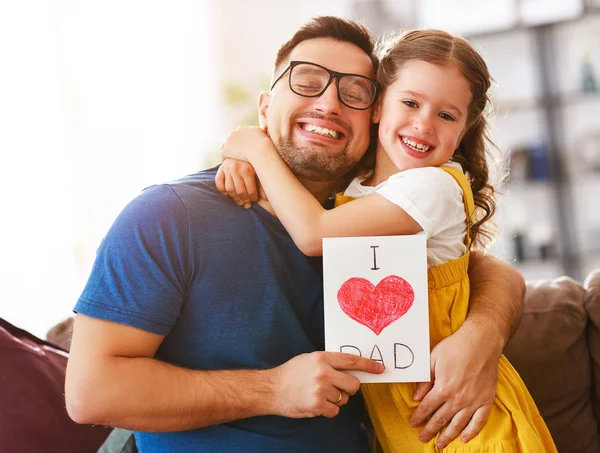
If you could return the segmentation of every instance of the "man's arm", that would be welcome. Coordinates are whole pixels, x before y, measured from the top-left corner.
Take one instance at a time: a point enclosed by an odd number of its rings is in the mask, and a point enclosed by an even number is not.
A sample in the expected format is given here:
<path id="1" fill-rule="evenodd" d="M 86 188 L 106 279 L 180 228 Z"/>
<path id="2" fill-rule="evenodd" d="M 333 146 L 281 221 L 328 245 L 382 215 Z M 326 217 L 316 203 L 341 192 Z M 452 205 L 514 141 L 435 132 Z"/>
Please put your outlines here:
<path id="1" fill-rule="evenodd" d="M 233 370 L 211 371 L 190 370 L 159 361 L 153 358 L 164 337 L 135 328 L 78 314 L 75 321 L 71 352 L 67 370 L 65 394 L 68 413 L 77 423 L 110 425 L 136 430 L 155 432 L 177 431 L 198 428 L 253 416 L 272 414 L 295 418 L 320 416 L 335 417 L 340 407 L 348 402 L 349 395 L 355 394 L 360 384 L 358 379 L 338 370 L 360 370 L 375 373 L 384 372 L 380 364 L 351 354 L 317 352 L 296 357 L 276 368 L 264 370 Z M 342 392 L 342 400 L 337 405 L 333 404 Z"/>
<path id="2" fill-rule="evenodd" d="M 504 261 L 482 252 L 472 252 L 468 272 L 469 272 L 471 292 L 469 314 L 463 326 L 472 325 L 492 334 L 492 336 L 498 338 L 498 356 L 500 354 L 516 330 L 519 324 L 523 307 L 523 303 L 525 292 L 525 282 L 522 275 L 511 265 Z"/>
<path id="3" fill-rule="evenodd" d="M 421 402 L 410 421 L 412 426 L 419 426 L 431 417 L 421 432 L 420 439 L 425 442 L 430 440 L 437 432 L 446 427 L 438 440 L 438 446 L 443 447 L 462 433 L 461 439 L 465 442 L 474 437 L 486 422 L 496 392 L 498 361 L 506 344 L 519 323 L 526 284 L 519 272 L 507 263 L 481 252 L 472 252 L 469 270 L 471 289 L 469 312 L 466 320 L 457 332 L 441 342 L 433 349 L 431 354 L 432 382 L 419 384 L 414 399 Z"/>

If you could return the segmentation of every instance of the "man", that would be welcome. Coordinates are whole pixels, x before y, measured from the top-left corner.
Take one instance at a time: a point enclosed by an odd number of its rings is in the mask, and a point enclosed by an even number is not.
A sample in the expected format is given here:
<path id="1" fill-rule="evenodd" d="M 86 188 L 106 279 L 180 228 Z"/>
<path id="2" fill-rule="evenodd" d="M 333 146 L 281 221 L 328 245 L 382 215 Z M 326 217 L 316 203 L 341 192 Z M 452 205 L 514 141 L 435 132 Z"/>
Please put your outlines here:
<path id="1" fill-rule="evenodd" d="M 342 370 L 383 371 L 377 362 L 347 354 L 324 352 L 321 261 L 301 254 L 279 221 L 268 212 L 268 203 L 262 200 L 251 209 L 241 209 L 215 189 L 213 168 L 171 184 L 148 188 L 120 214 L 101 245 L 90 279 L 76 307 L 77 314 L 66 381 L 66 400 L 69 413 L 76 422 L 102 424 L 134 429 L 140 451 L 230 451 L 353 452 L 366 451 L 365 435 L 360 426 L 364 411 L 357 380 Z M 300 29 L 278 52 L 271 93 L 261 93 L 258 114 L 285 161 L 315 197 L 324 203 L 341 178 L 361 157 L 367 148 L 372 104 L 360 110 L 346 103 L 337 75 L 319 96 L 307 98 L 292 92 L 284 70 L 290 61 L 313 62 L 336 72 L 373 78 L 376 68 L 372 36 L 363 26 L 337 18 L 316 18 Z M 470 316 L 458 332 L 438 345 L 431 355 L 434 383 L 421 385 L 414 398 L 423 400 L 410 423 L 425 424 L 421 435 L 425 441 L 445 427 L 439 442 L 445 444 L 462 432 L 465 440 L 476 434 L 487 416 L 494 395 L 498 358 L 519 316 L 523 289 L 522 278 L 508 266 L 485 256 L 474 257 L 471 272 L 473 291 Z M 325 137 L 316 126 L 339 131 L 335 139 Z"/>

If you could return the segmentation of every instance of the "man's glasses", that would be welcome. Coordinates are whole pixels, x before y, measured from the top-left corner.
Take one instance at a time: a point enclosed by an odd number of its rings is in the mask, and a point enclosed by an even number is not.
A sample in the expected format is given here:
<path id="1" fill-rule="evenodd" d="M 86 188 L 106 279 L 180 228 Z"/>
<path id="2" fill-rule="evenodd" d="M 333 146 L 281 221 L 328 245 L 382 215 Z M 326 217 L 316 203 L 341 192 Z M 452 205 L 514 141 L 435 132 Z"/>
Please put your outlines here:
<path id="1" fill-rule="evenodd" d="M 364 110 L 369 108 L 375 103 L 377 92 L 377 81 L 361 75 L 335 72 L 317 64 L 303 61 L 291 61 L 273 83 L 270 90 L 289 70 L 289 86 L 293 93 L 305 97 L 319 97 L 324 93 L 335 77 L 339 101 L 347 107 L 358 110 Z"/>

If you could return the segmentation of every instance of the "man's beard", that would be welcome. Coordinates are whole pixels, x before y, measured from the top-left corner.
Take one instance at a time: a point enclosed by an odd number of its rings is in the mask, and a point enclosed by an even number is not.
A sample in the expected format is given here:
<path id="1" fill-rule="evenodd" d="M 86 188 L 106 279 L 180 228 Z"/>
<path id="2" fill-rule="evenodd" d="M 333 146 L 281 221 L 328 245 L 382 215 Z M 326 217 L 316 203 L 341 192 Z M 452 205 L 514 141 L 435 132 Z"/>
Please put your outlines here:
<path id="1" fill-rule="evenodd" d="M 327 153 L 323 146 L 316 144 L 308 144 L 301 146 L 295 143 L 292 138 L 292 132 L 296 122 L 294 118 L 290 118 L 290 131 L 287 136 L 283 136 L 274 143 L 282 158 L 295 175 L 299 178 L 311 181 L 320 182 L 331 182 L 341 180 L 346 173 L 359 161 L 361 156 L 352 156 L 348 150 L 353 140 L 353 135 L 350 127 L 344 124 L 345 129 L 350 134 L 346 139 L 346 144 L 343 150 L 334 154 Z M 311 114 L 296 115 L 294 116 L 305 118 L 315 118 L 331 120 L 320 115 Z M 339 123 L 338 119 L 332 122 Z"/>

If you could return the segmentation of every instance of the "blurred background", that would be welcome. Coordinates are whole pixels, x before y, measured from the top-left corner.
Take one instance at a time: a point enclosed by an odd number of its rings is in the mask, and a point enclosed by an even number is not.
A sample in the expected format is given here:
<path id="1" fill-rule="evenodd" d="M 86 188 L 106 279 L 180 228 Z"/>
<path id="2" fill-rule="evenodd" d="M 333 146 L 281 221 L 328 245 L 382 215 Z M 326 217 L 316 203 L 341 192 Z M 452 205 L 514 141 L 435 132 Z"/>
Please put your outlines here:
<path id="1" fill-rule="evenodd" d="M 513 263 L 528 280 L 568 275 L 579 280 L 600 264 L 600 63 L 600 0 L 497 0 L 491 3 L 472 0 L 304 0 L 300 2 L 277 0 L 169 0 L 105 0 L 101 2 L 68 0 L 0 0 L 0 316 L 42 338 L 50 327 L 69 315 L 90 271 L 97 246 L 117 214 L 143 187 L 191 173 L 218 162 L 218 146 L 232 127 L 256 123 L 256 97 L 268 85 L 275 51 L 300 25 L 315 15 L 337 15 L 363 21 L 378 37 L 400 28 L 433 27 L 467 35 L 484 57 L 496 82 L 492 96 L 496 109 L 491 137 L 503 152 L 498 159 L 512 170 L 509 181 L 501 187 L 500 209 L 496 219 L 501 232 L 490 252 Z"/>

